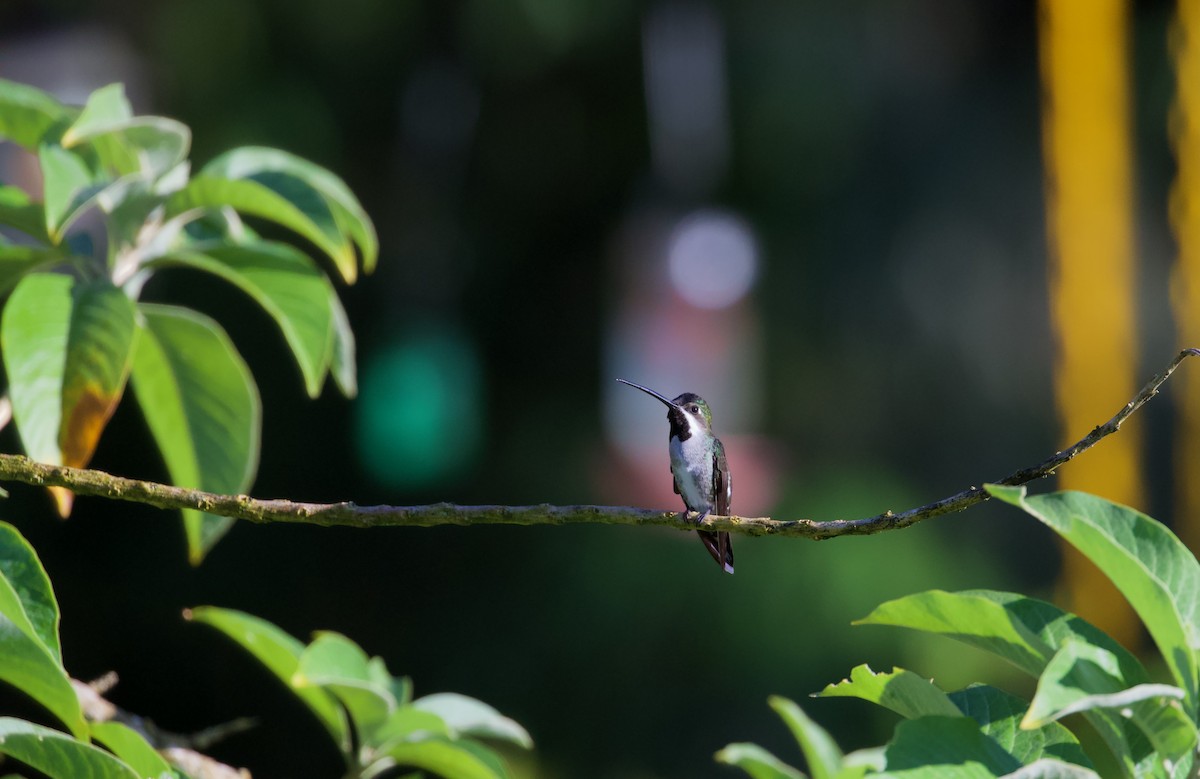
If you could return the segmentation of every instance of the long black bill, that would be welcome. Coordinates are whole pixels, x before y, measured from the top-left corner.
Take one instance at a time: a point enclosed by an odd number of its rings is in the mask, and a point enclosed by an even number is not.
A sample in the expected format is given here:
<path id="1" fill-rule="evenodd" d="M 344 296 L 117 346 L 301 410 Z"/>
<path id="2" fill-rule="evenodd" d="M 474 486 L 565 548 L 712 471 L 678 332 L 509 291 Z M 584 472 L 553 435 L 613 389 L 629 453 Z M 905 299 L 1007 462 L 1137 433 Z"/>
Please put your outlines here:
<path id="1" fill-rule="evenodd" d="M 678 409 L 679 407 L 666 397 L 655 391 L 648 388 L 623 379 L 618 378 L 617 381 L 642 391 L 658 399 L 669 407 Z"/>

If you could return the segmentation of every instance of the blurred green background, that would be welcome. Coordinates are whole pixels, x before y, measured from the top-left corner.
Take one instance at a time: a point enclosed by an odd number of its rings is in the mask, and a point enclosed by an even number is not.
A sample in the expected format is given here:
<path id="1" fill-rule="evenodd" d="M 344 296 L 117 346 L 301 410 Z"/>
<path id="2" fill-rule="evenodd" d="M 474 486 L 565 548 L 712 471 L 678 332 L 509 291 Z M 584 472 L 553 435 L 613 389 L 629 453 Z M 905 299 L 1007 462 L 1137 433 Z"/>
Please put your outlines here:
<path id="1" fill-rule="evenodd" d="M 145 293 L 218 314 L 259 381 L 266 414 L 257 496 L 364 503 L 605 503 L 673 508 L 662 407 L 613 379 L 705 395 L 729 452 L 738 514 L 844 519 L 915 506 L 1040 460 L 1077 432 L 1057 430 L 1051 388 L 1036 3 L 1006 0 L 833 3 L 515 0 L 511 3 L 278 0 L 10 0 L 0 5 L 0 74 L 79 102 L 98 85 L 124 80 L 137 111 L 174 116 L 192 126 L 197 164 L 236 144 L 274 145 L 312 159 L 343 175 L 378 225 L 382 249 L 379 271 L 342 294 L 359 340 L 361 397 L 306 400 L 298 372 L 268 316 L 220 282 L 179 271 Z M 61 597 L 66 666 L 77 679 L 118 671 L 115 702 L 182 733 L 248 714 L 261 725 L 214 748 L 213 755 L 265 777 L 337 776 L 338 756 L 300 706 L 229 642 L 179 618 L 183 607 L 207 603 L 247 610 L 304 637 L 314 629 L 340 630 L 414 679 L 417 694 L 453 689 L 485 700 L 528 727 L 538 747 L 532 756 L 510 755 L 522 776 L 612 778 L 734 776 L 710 757 L 729 741 L 752 740 L 796 762 L 789 735 L 765 704 L 771 692 L 795 697 L 849 749 L 883 742 L 892 720 L 861 702 L 804 699 L 861 663 L 907 666 L 950 688 L 978 679 L 1013 686 L 970 651 L 852 622 L 883 600 L 927 588 L 993 587 L 1051 597 L 1058 564 L 1056 544 L 1026 516 L 990 504 L 897 533 L 822 542 L 737 538 L 738 574 L 722 576 L 696 540 L 679 532 L 607 527 L 346 530 L 238 525 L 197 570 L 187 567 L 177 517 L 149 508 L 81 498 L 70 522 L 54 521 L 45 495 L 19 488 L 0 511 L 32 539 Z M 1172 82 L 1164 43 L 1170 3 L 1135 3 L 1131 19 L 1142 284 L 1148 295 L 1163 295 L 1170 252 L 1164 201 L 1172 166 L 1165 131 Z M 93 467 L 141 478 L 165 477 L 136 408 L 123 405 L 102 439 Z M 1146 366 L 1155 371 L 1174 351 L 1166 313 L 1148 306 L 1142 321 Z M 1151 407 L 1138 422 L 1157 452 L 1169 418 Z M 1151 468 L 1151 514 L 1169 506 Z M 0 144 L 0 179 L 21 176 Z M 4 452 L 19 448 L 10 428 L 0 438 Z"/>

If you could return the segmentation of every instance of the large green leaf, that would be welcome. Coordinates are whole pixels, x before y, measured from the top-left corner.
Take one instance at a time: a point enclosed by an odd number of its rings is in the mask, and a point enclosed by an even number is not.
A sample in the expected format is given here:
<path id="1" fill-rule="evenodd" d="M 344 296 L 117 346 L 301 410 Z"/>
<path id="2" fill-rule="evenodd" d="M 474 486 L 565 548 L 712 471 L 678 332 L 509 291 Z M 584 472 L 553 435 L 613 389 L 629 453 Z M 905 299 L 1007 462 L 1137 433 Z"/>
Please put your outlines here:
<path id="1" fill-rule="evenodd" d="M 1049 603 L 1017 594 L 983 590 L 955 593 L 933 590 L 904 597 L 882 604 L 856 624 L 893 625 L 943 635 L 993 653 L 1007 660 L 1035 678 L 1040 676 L 1057 651 L 1068 642 L 1078 640 L 1101 647 L 1114 655 L 1127 687 L 1146 682 L 1149 678 L 1144 668 L 1127 650 L 1090 623 Z M 1131 775 L 1154 764 L 1155 757 L 1152 746 L 1132 723 L 1108 710 L 1091 710 L 1084 713 Z"/>
<path id="2" fill-rule="evenodd" d="M 137 306 L 144 320 L 135 351 L 131 375 L 136 397 L 175 484 L 220 493 L 242 493 L 249 487 L 255 473 L 260 444 L 261 406 L 256 386 L 248 368 L 218 323 L 198 312 L 177 307 L 142 303 Z M 233 520 L 186 509 L 184 517 L 191 562 L 197 564 L 229 527 Z"/>
<path id="3" fill-rule="evenodd" d="M 75 739 L 61 732 L 19 719 L 5 717 L 0 719 L 0 753 L 6 754 L 40 771 L 53 779 L 139 779 L 138 774 L 111 754 L 91 745 Z"/>
<path id="4" fill-rule="evenodd" d="M 533 742 L 527 731 L 515 721 L 501 714 L 493 707 L 474 698 L 456 693 L 440 693 L 425 696 L 413 702 L 412 707 L 438 715 L 456 734 L 485 737 L 510 742 L 528 749 L 533 747 Z"/>
<path id="5" fill-rule="evenodd" d="M 62 390 L 72 306 L 72 279 L 68 276 L 43 273 L 33 273 L 24 277 L 18 284 L 4 308 L 0 322 L 0 346 L 8 379 L 14 419 L 25 451 L 33 460 L 56 465 L 62 463 L 59 436 L 62 408 Z"/>
<path id="6" fill-rule="evenodd" d="M 1072 641 L 1063 646 L 1051 661 L 1039 680 L 1037 692 L 1024 719 L 1023 727 L 1036 727 L 1074 713 L 1097 709 L 1112 709 L 1137 724 L 1164 758 L 1176 762 L 1195 747 L 1197 739 L 1196 728 L 1179 706 L 1184 693 L 1180 688 L 1168 685 L 1144 683 L 1128 687 L 1123 679 L 1117 658 L 1109 651 L 1084 642 Z"/>
<path id="7" fill-rule="evenodd" d="M 5 522 L 0 522 L 0 580 L 10 587 L 10 591 L 16 602 L 12 608 L 5 607 L 0 610 L 45 647 L 55 662 L 62 665 L 59 635 L 59 610 L 49 578 L 33 548 L 15 527 Z"/>
<path id="8" fill-rule="evenodd" d="M 805 774 L 786 764 L 758 745 L 747 743 L 731 743 L 715 754 L 716 761 L 737 767 L 745 772 L 753 779 L 805 779 Z"/>
<path id="9" fill-rule="evenodd" d="M 231 207 L 239 213 L 272 221 L 296 232 L 333 259 L 342 277 L 354 278 L 355 262 L 353 246 L 339 231 L 334 217 L 326 201 L 316 191 L 306 187 L 297 179 L 277 180 L 277 176 L 265 181 L 254 179 L 229 179 L 202 172 L 169 198 L 167 204 L 167 217 L 195 208 L 214 208 Z"/>
<path id="10" fill-rule="evenodd" d="M 154 116 L 134 116 L 122 84 L 110 84 L 93 92 L 80 114 L 64 134 L 61 141 L 63 147 L 70 148 L 86 144 L 94 148 L 102 165 L 115 176 L 142 172 L 154 177 L 161 175 L 185 159 L 190 145 L 190 131 L 187 126 L 169 118 Z"/>
<path id="11" fill-rule="evenodd" d="M 428 739 L 415 742 L 398 742 L 390 744 L 381 755 L 389 759 L 392 765 L 427 770 L 447 779 L 503 779 L 505 772 L 497 770 L 494 764 L 482 756 L 466 742 L 437 739 Z"/>
<path id="12" fill-rule="evenodd" d="M 71 151 L 56 145 L 44 144 L 39 149 L 39 162 L 43 176 L 45 232 L 54 244 L 60 243 L 72 222 L 82 214 L 108 182 L 97 181 L 83 159 Z"/>
<path id="13" fill-rule="evenodd" d="M 0 296 L 5 294 L 18 283 L 21 277 L 38 268 L 56 265 L 68 257 L 61 249 L 9 244 L 0 239 Z"/>
<path id="14" fill-rule="evenodd" d="M 1046 755 L 1090 766 L 1077 740 L 1066 728 L 1054 722 L 1039 723 L 1031 729 L 1021 729 L 1021 720 L 1028 706 L 1026 701 L 989 686 L 977 685 L 952 693 L 946 693 L 931 682 L 907 670 L 895 669 L 889 673 L 874 673 L 864 664 L 853 669 L 850 679 L 829 686 L 818 695 L 823 697 L 844 696 L 857 697 L 888 708 L 909 719 L 925 716 L 968 716 L 976 720 L 984 734 L 990 737 L 1021 762 L 1026 763 Z"/>
<path id="15" fill-rule="evenodd" d="M 0 671 L 0 679 L 17 688 L 46 708 L 80 738 L 86 738 L 87 728 L 77 697 L 68 677 L 59 661 L 37 637 L 29 632 L 29 623 L 20 624 L 14 621 L 6 614 L 0 613 Z M 5 590 L 3 601 L 11 601 L 10 584 L 3 583 L 0 588 Z"/>
<path id="16" fill-rule="evenodd" d="M 1025 489 L 993 486 L 987 488 L 993 496 L 1023 509 L 1060 534 L 1105 573 L 1133 606 L 1160 650 L 1177 683 L 1187 694 L 1185 707 L 1194 721 L 1199 706 L 1197 651 L 1200 646 L 1200 564 L 1182 542 L 1163 525 L 1142 513 L 1086 493 L 1063 492 L 1027 498 Z"/>
<path id="17" fill-rule="evenodd" d="M 95 722 L 90 725 L 92 737 L 106 747 L 144 779 L 172 779 L 177 775 L 170 765 L 138 732 L 119 722 Z"/>
<path id="18" fill-rule="evenodd" d="M 333 348 L 334 326 L 331 297 L 336 295 L 329 281 L 308 256 L 287 244 L 259 241 L 247 244 L 217 247 L 202 251 L 176 251 L 154 261 L 149 267 L 178 265 L 212 273 L 237 286 L 253 298 L 276 320 L 301 369 L 309 396 L 316 397 L 320 392 L 328 365 L 328 355 Z"/>
<path id="19" fill-rule="evenodd" d="M 203 172 L 231 179 L 250 179 L 284 183 L 287 188 L 294 187 L 296 181 L 320 194 L 333 215 L 337 231 L 354 243 L 362 256 L 363 268 L 366 273 L 371 273 L 376 265 L 378 253 L 378 243 L 373 223 L 347 185 L 332 172 L 311 162 L 280 150 L 261 147 L 243 147 L 224 153 L 206 165 Z M 346 281 L 352 283 L 356 275 L 353 254 L 334 260 Z"/>
<path id="20" fill-rule="evenodd" d="M 853 668 L 850 678 L 828 686 L 817 695 L 821 697 L 855 697 L 875 703 L 910 719 L 925 715 L 962 716 L 961 712 L 950 700 L 945 692 L 926 679 L 904 669 L 895 668 L 889 673 L 875 673 L 865 664 Z"/>
<path id="21" fill-rule="evenodd" d="M 42 203 L 31 200 L 26 191 L 16 186 L 0 185 L 0 225 L 6 225 L 15 228 L 44 243 L 50 242 L 46 229 L 46 218 Z"/>
<path id="22" fill-rule="evenodd" d="M 75 285 L 62 388 L 62 422 L 59 435 L 59 443 L 64 465 L 81 468 L 89 462 L 103 430 L 121 399 L 130 368 L 135 336 L 135 309 L 132 301 L 105 278 Z"/>
<path id="23" fill-rule="evenodd" d="M 74 109 L 69 108 L 46 92 L 27 85 L 0 79 L 0 138 L 6 138 L 31 151 L 45 141 L 54 139 L 54 130 L 66 124 L 74 114 Z"/>
<path id="24" fill-rule="evenodd" d="M 370 670 L 368 657 L 359 646 L 345 636 L 331 632 L 321 632 L 302 653 L 291 683 L 296 688 L 315 686 L 325 688 L 339 699 L 349 714 L 361 742 L 373 741 L 374 733 L 398 706 L 389 685 L 380 684 Z"/>
<path id="25" fill-rule="evenodd" d="M 829 734 L 804 713 L 800 707 L 789 699 L 779 696 L 771 696 L 768 700 L 769 704 L 784 721 L 799 744 L 806 758 L 808 769 L 814 779 L 835 779 L 841 768 L 843 755 L 840 749 Z"/>
<path id="26" fill-rule="evenodd" d="M 292 683 L 305 647 L 301 642 L 267 621 L 239 611 L 208 606 L 190 609 L 185 615 L 190 619 L 216 628 L 239 644 L 293 691 L 309 708 L 328 731 L 340 749 L 345 753 L 350 747 L 349 729 L 345 715 L 336 698 L 319 687 L 295 687 Z"/>
<path id="27" fill-rule="evenodd" d="M 878 776 L 911 779 L 989 779 L 1006 775 L 1020 768 L 1020 762 L 1006 752 L 992 739 L 984 734 L 972 718 L 927 716 L 900 722 L 886 749 L 886 770 Z"/>
<path id="28" fill-rule="evenodd" d="M 347 314 L 336 293 L 331 286 L 330 291 L 330 307 L 333 314 L 334 335 L 328 360 L 331 372 L 336 384 L 346 397 L 352 398 L 357 395 L 357 382 L 356 351 L 355 338 Z"/>
<path id="29" fill-rule="evenodd" d="M 978 723 L 983 734 L 990 738 L 1023 765 L 1045 757 L 1091 767 L 1091 762 L 1073 733 L 1058 722 L 1050 722 L 1031 728 L 1022 720 L 1029 706 L 1028 701 L 988 685 L 974 685 L 951 693 L 947 697 L 962 713 Z"/>

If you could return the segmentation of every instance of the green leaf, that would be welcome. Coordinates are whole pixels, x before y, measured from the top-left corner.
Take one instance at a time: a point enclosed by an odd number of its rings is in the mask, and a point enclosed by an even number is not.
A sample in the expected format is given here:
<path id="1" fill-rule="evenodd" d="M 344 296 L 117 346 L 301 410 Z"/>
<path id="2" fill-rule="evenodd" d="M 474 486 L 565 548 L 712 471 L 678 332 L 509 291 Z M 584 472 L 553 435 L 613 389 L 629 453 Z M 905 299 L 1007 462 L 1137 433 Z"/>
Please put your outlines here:
<path id="1" fill-rule="evenodd" d="M 1148 675 L 1137 659 L 1112 639 L 1090 623 L 1049 603 L 1016 594 L 982 590 L 954 593 L 934 590 L 908 596 L 884 603 L 856 624 L 894 625 L 942 635 L 993 653 L 1007 660 L 1035 678 L 1039 677 L 1059 648 L 1069 641 L 1080 640 L 1101 647 L 1114 654 L 1128 687 L 1148 681 Z M 1085 714 L 1130 774 L 1136 773 L 1138 766 L 1154 760 L 1153 748 L 1137 728 L 1111 711 L 1093 710 Z"/>
<path id="2" fill-rule="evenodd" d="M 299 666 L 300 658 L 305 648 L 301 642 L 267 621 L 240 611 L 203 605 L 185 612 L 185 618 L 216 628 L 239 644 L 293 691 L 309 708 L 330 734 L 340 749 L 345 753 L 350 747 L 349 729 L 344 712 L 335 697 L 319 687 L 296 687 L 291 684 Z"/>
<path id="3" fill-rule="evenodd" d="M 62 388 L 62 422 L 59 435 L 62 464 L 72 467 L 84 467 L 90 460 L 103 430 L 121 399 L 130 368 L 135 336 L 135 309 L 132 301 L 105 278 L 75 285 Z"/>
<path id="4" fill-rule="evenodd" d="M 946 693 L 930 681 L 904 669 L 895 668 L 889 673 L 876 673 L 864 664 L 853 669 L 850 678 L 828 686 L 817 695 L 821 697 L 856 697 L 880 705 L 910 719 L 925 715 L 962 716 L 960 710 L 951 702 Z"/>
<path id="5" fill-rule="evenodd" d="M 1036 695 L 1024 719 L 1023 727 L 1036 727 L 1074 713 L 1100 708 L 1114 709 L 1121 715 L 1134 721 L 1164 758 L 1176 762 L 1195 747 L 1197 739 L 1196 728 L 1179 706 L 1184 694 L 1180 688 L 1168 685 L 1143 683 L 1128 687 L 1121 675 L 1118 659 L 1109 651 L 1081 642 L 1069 642 L 1057 653 L 1041 677 Z"/>
<path id="6" fill-rule="evenodd" d="M 334 325 L 330 299 L 336 294 L 328 280 L 308 256 L 287 244 L 261 241 L 248 244 L 220 247 L 199 251 L 177 251 L 154 261 L 149 267 L 178 265 L 211 273 L 237 286 L 249 295 L 271 315 L 279 326 L 299 365 L 310 397 L 318 396 L 325 377 L 327 355 L 333 347 Z"/>
<path id="7" fill-rule="evenodd" d="M 0 679 L 14 686 L 46 708 L 80 738 L 86 738 L 88 730 L 78 700 L 68 677 L 58 660 L 44 644 L 28 632 L 28 626 L 16 623 L 6 614 L 0 614 L 0 655 L 5 659 L 0 665 Z M 6 592 L 5 600 L 11 600 Z"/>
<path id="8" fill-rule="evenodd" d="M 1007 775 L 1006 779 L 1100 779 L 1098 774 L 1089 768 L 1049 758 L 1043 758 L 1027 765 Z"/>
<path id="9" fill-rule="evenodd" d="M 272 174 L 277 174 L 280 180 L 294 179 L 321 195 L 334 218 L 337 231 L 350 239 L 361 252 L 364 272 L 371 273 L 377 263 L 378 243 L 374 225 L 357 199 L 343 181 L 329 170 L 296 156 L 280 150 L 261 147 L 244 147 L 226 152 L 206 165 L 203 172 L 231 179 L 263 179 Z M 353 253 L 340 261 L 335 257 L 335 262 L 347 282 L 353 283 L 355 277 Z"/>
<path id="10" fill-rule="evenodd" d="M 170 779 L 177 775 L 168 762 L 137 732 L 122 723 L 111 721 L 91 723 L 91 734 L 94 739 L 102 744 L 130 767 L 139 777 L 155 779 Z"/>
<path id="11" fill-rule="evenodd" d="M 0 346 L 8 379 L 14 419 L 25 451 L 35 461 L 57 465 L 62 463 L 59 435 L 62 410 L 62 387 L 72 307 L 72 279 L 68 276 L 32 272 L 19 282 L 0 315 Z"/>
<path id="12" fill-rule="evenodd" d="M 15 228 L 44 243 L 50 243 L 50 239 L 46 231 L 46 217 L 42 204 L 31 200 L 24 190 L 16 186 L 0 185 L 0 223 Z"/>
<path id="13" fill-rule="evenodd" d="M 447 779 L 501 779 L 505 775 L 499 772 L 464 743 L 435 739 L 429 739 L 417 742 L 398 742 L 390 744 L 380 755 L 387 758 L 396 766 L 424 769 Z"/>
<path id="14" fill-rule="evenodd" d="M 230 207 L 242 214 L 269 220 L 296 232 L 333 259 L 342 276 L 355 277 L 353 248 L 338 230 L 334 217 L 325 200 L 315 191 L 305 188 L 294 179 L 288 181 L 220 178 L 208 173 L 207 168 L 166 201 L 167 216 L 171 217 L 194 208 L 213 208 Z"/>
<path id="15" fill-rule="evenodd" d="M 5 294 L 18 283 L 23 276 L 40 267 L 52 266 L 64 261 L 68 255 L 59 249 L 0 243 L 0 296 Z"/>
<path id="16" fill-rule="evenodd" d="M 789 699 L 778 696 L 773 696 L 768 699 L 769 704 L 785 722 L 798 742 L 805 756 L 809 771 L 814 779 L 833 779 L 839 772 L 842 762 L 842 753 L 830 735 L 806 715 L 799 706 Z"/>
<path id="17" fill-rule="evenodd" d="M 359 646 L 345 636 L 330 632 L 321 632 L 302 653 L 291 684 L 298 688 L 313 686 L 323 687 L 335 695 L 347 709 L 361 741 L 372 741 L 376 730 L 398 706 L 388 687 L 375 682 L 369 669 L 368 657 Z"/>
<path id="18" fill-rule="evenodd" d="M 53 779 L 140 779 L 131 768 L 109 753 L 61 732 L 19 719 L 5 717 L 0 719 L 0 752 L 29 765 Z"/>
<path id="19" fill-rule="evenodd" d="M 338 387 L 346 397 L 353 398 L 357 395 L 356 360 L 355 338 L 346 312 L 335 291 L 330 286 L 330 308 L 332 312 L 334 333 L 329 359 L 332 375 Z"/>
<path id="20" fill-rule="evenodd" d="M 184 308 L 142 303 L 137 307 L 144 320 L 134 355 L 131 376 L 136 397 L 175 485 L 226 494 L 241 493 L 248 489 L 256 470 L 261 430 L 261 404 L 251 373 L 219 325 L 203 314 Z M 190 560 L 196 565 L 229 527 L 233 520 L 186 509 L 184 513 Z"/>
<path id="21" fill-rule="evenodd" d="M 134 116 L 120 83 L 106 86 L 92 93 L 81 113 L 63 135 L 61 145 L 66 149 L 89 143 L 94 148 L 103 166 L 116 175 L 144 172 L 152 177 L 161 175 L 185 160 L 190 144 L 190 131 L 187 126 L 168 118 L 153 116 Z"/>
<path id="22" fill-rule="evenodd" d="M 73 221 L 84 211 L 104 185 L 96 182 L 86 164 L 79 156 L 57 145 L 44 144 L 39 149 L 39 161 L 43 176 L 45 231 L 52 243 L 58 244 Z"/>
<path id="23" fill-rule="evenodd" d="M 757 745 L 748 743 L 731 743 L 715 755 L 716 761 L 740 768 L 754 779 L 805 779 L 805 775 L 798 770 L 784 763 L 773 755 Z"/>
<path id="24" fill-rule="evenodd" d="M 0 521 L 0 580 L 9 586 L 11 594 L 15 597 L 15 606 L 0 608 L 0 612 L 4 613 L 47 650 L 57 664 L 62 664 L 59 634 L 59 611 L 49 578 L 33 548 L 13 525 Z"/>
<path id="25" fill-rule="evenodd" d="M 95 90 L 90 94 L 86 103 L 75 120 L 62 136 L 61 143 L 65 148 L 75 144 L 92 133 L 126 121 L 133 116 L 132 108 L 124 93 L 124 86 L 120 83 L 113 83 Z"/>
<path id="26" fill-rule="evenodd" d="M 1020 763 L 1005 751 L 993 740 L 982 733 L 977 723 L 972 718 L 928 716 L 900 722 L 885 752 L 886 770 L 878 776 L 911 779 L 989 779 L 1006 775 L 1020 768 Z"/>
<path id="27" fill-rule="evenodd" d="M 30 151 L 34 150 L 46 140 L 53 140 L 56 134 L 55 129 L 65 124 L 74 113 L 74 109 L 70 109 L 46 92 L 27 85 L 0 79 L 0 138 L 7 138 Z"/>
<path id="28" fill-rule="evenodd" d="M 463 735 L 471 735 L 507 741 L 528 749 L 533 747 L 533 742 L 527 731 L 515 721 L 502 715 L 490 705 L 471 697 L 455 693 L 440 693 L 425 696 L 413 702 L 412 707 L 438 715 L 454 732 Z"/>
<path id="29" fill-rule="evenodd" d="M 1022 720 L 1029 706 L 1025 700 L 988 685 L 975 685 L 949 694 L 949 698 L 958 710 L 978 723 L 982 733 L 990 738 L 1023 765 L 1045 757 L 1050 757 L 1090 767 L 1091 763 L 1074 734 L 1058 722 L 1049 722 L 1031 729 L 1025 727 Z"/>
<path id="30" fill-rule="evenodd" d="M 1085 493 L 1062 492 L 1027 498 L 1024 488 L 988 486 L 991 495 L 1023 509 L 1056 531 L 1096 565 L 1126 597 L 1149 631 L 1177 682 L 1187 692 L 1186 707 L 1194 720 L 1199 702 L 1197 652 L 1200 648 L 1200 599 L 1194 596 L 1200 591 L 1200 564 L 1185 546 L 1164 525 L 1137 511 Z"/>
<path id="31" fill-rule="evenodd" d="M 432 737 L 453 738 L 453 733 L 443 720 L 435 714 L 408 705 L 395 709 L 374 732 L 372 740 L 375 745 L 385 745 L 395 741 L 417 741 Z"/>

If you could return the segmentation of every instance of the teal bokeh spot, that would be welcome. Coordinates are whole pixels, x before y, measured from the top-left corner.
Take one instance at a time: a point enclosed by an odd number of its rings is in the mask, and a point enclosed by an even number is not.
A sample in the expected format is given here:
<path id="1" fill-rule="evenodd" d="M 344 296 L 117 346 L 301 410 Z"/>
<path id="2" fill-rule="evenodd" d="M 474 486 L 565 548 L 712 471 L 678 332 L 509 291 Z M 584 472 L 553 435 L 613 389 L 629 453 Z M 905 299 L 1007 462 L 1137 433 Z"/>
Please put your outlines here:
<path id="1" fill-rule="evenodd" d="M 401 336 L 367 356 L 361 375 L 356 437 L 360 460 L 370 476 L 380 484 L 397 489 L 433 486 L 454 476 L 473 460 L 481 445 L 482 405 L 481 373 L 476 353 L 469 342 L 457 331 L 445 328 Z"/>

